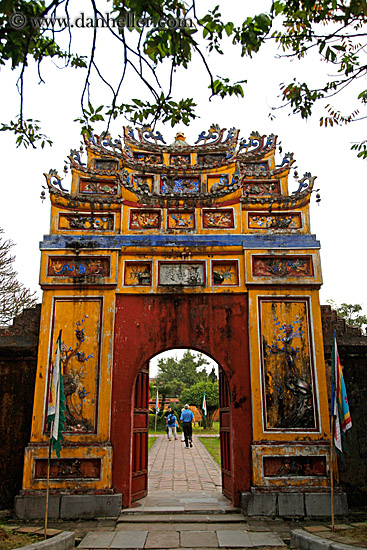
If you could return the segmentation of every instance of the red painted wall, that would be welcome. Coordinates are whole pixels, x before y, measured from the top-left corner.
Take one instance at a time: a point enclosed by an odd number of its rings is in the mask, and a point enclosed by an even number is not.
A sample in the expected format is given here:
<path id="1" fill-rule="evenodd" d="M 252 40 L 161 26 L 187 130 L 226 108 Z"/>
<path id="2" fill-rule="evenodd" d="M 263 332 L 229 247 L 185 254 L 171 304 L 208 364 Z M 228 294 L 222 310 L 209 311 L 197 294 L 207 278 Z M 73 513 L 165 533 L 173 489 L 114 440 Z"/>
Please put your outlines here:
<path id="1" fill-rule="evenodd" d="M 154 355 L 171 348 L 191 348 L 208 354 L 224 369 L 230 385 L 231 404 L 233 503 L 239 505 L 239 492 L 250 490 L 251 478 L 250 446 L 252 437 L 251 394 L 250 381 L 247 294 L 176 294 L 154 295 L 116 295 L 116 303 L 111 422 L 111 439 L 113 447 L 113 486 L 117 492 L 123 492 L 123 506 L 130 506 L 131 452 L 134 384 L 139 371 Z"/>

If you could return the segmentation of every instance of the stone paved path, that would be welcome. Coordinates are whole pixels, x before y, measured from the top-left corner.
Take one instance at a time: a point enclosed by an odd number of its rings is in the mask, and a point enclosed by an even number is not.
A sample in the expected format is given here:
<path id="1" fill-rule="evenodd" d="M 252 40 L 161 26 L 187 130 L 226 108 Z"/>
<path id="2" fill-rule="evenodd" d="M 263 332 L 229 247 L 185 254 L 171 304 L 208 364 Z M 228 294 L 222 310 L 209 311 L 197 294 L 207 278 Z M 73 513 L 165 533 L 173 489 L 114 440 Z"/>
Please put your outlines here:
<path id="1" fill-rule="evenodd" d="M 199 440 L 197 436 L 193 435 L 193 448 L 186 449 L 185 444 L 181 442 L 180 433 L 177 440 L 168 441 L 166 435 L 159 435 L 149 452 L 149 482 L 148 486 L 149 494 L 156 491 L 186 491 L 188 492 L 201 490 L 215 492 L 221 492 L 221 475 L 220 468 Z"/>
<path id="2" fill-rule="evenodd" d="M 131 509 L 123 509 L 114 529 L 108 528 L 101 530 L 88 532 L 78 546 L 81 550 L 158 549 L 200 549 L 269 548 L 279 548 L 285 546 L 280 535 L 270 530 L 264 522 L 250 525 L 241 512 L 233 508 L 231 502 L 221 494 L 221 473 L 219 467 L 195 435 L 193 439 L 193 448 L 186 449 L 180 439 L 169 441 L 166 436 L 160 434 L 149 452 L 149 491 L 147 496 L 133 504 Z"/>

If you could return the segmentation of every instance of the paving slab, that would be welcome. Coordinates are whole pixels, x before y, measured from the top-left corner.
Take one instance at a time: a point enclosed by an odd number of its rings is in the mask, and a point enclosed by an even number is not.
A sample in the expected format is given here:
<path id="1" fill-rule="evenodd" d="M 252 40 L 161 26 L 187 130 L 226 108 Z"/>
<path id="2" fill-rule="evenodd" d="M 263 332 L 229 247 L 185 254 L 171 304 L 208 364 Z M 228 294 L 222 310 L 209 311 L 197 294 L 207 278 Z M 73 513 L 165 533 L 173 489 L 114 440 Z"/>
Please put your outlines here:
<path id="1" fill-rule="evenodd" d="M 139 549 L 144 548 L 145 542 L 147 538 L 148 532 L 146 529 L 141 531 L 120 531 L 116 533 L 114 538 L 110 546 L 111 549 Z"/>
<path id="2" fill-rule="evenodd" d="M 220 549 L 224 547 L 227 548 L 248 548 L 253 546 L 252 542 L 247 532 L 243 530 L 232 530 L 234 531 L 217 530 L 217 536 Z"/>
<path id="3" fill-rule="evenodd" d="M 90 532 L 86 535 L 78 546 L 78 548 L 95 549 L 105 549 L 109 548 L 112 541 L 116 535 L 115 531 L 103 532 L 97 531 L 93 532 Z"/>
<path id="4" fill-rule="evenodd" d="M 145 545 L 144 549 L 164 549 L 168 548 L 171 549 L 175 548 L 179 548 L 180 538 L 180 534 L 177 532 L 158 531 L 154 532 L 149 532 Z"/>
<path id="5" fill-rule="evenodd" d="M 253 532 L 249 531 L 248 534 L 253 546 L 255 547 L 262 546 L 285 546 L 284 542 L 281 539 L 277 533 L 271 532 Z"/>
<path id="6" fill-rule="evenodd" d="M 218 541 L 217 537 L 216 532 L 200 531 L 189 531 L 181 533 L 181 548 L 218 548 Z"/>

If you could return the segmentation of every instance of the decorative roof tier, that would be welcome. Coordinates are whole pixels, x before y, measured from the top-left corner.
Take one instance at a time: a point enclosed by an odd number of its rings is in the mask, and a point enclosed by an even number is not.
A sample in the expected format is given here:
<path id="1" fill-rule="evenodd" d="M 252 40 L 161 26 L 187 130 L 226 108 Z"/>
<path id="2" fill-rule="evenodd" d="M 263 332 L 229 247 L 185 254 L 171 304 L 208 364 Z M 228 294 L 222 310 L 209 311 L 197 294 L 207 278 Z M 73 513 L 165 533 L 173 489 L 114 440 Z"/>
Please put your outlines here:
<path id="1" fill-rule="evenodd" d="M 159 131 L 154 131 L 149 127 L 138 128 L 124 127 L 124 139 L 112 139 L 108 134 L 85 138 L 86 160 L 82 158 L 84 147 L 71 151 L 68 158 L 72 174 L 71 192 L 64 188 L 62 179 L 54 169 L 45 174 L 53 206 L 57 208 L 86 211 L 121 210 L 122 204 L 129 208 L 174 209 L 185 211 L 201 208 L 221 208 L 237 205 L 241 210 L 278 211 L 287 211 L 308 206 L 315 178 L 308 172 L 298 181 L 298 189 L 288 194 L 288 176 L 294 161 L 292 153 L 286 153 L 277 165 L 275 159 L 277 136 L 262 136 L 257 132 L 252 132 L 248 139 L 239 138 L 239 130 L 233 128 L 226 130 L 213 123 L 207 132 L 201 132 L 194 145 L 189 145 L 183 132 L 177 133 L 174 142 L 168 145 Z"/>

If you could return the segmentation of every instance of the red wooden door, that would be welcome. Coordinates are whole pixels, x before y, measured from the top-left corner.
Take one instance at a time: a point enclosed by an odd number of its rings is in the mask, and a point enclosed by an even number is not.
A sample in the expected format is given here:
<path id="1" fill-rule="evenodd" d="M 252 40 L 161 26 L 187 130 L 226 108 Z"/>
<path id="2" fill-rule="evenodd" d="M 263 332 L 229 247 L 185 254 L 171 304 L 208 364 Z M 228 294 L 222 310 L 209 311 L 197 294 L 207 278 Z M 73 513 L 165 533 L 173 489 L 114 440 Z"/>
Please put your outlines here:
<path id="1" fill-rule="evenodd" d="M 225 374 L 221 368 L 219 368 L 219 407 L 220 429 L 221 466 L 222 474 L 222 491 L 224 495 L 232 500 L 232 483 L 231 460 L 231 432 L 230 409 L 230 394 L 229 385 Z"/>
<path id="2" fill-rule="evenodd" d="M 146 368 L 141 370 L 137 378 L 135 388 L 133 428 L 132 465 L 131 500 L 133 502 L 147 495 L 148 489 L 148 447 L 149 409 L 149 363 Z"/>

